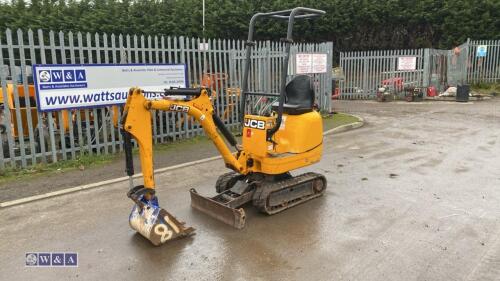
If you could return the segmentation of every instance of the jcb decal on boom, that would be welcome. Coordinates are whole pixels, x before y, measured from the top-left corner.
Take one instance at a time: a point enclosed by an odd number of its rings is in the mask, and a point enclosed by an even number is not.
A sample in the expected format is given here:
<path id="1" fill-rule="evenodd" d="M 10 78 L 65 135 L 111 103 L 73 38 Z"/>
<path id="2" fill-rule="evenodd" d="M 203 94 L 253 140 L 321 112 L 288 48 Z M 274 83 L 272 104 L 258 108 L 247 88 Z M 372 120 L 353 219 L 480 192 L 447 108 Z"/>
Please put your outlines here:
<path id="1" fill-rule="evenodd" d="M 189 106 L 185 106 L 176 104 L 172 104 L 169 109 L 171 111 L 186 112 L 186 113 L 188 112 L 190 108 Z"/>
<path id="2" fill-rule="evenodd" d="M 263 130 L 265 129 L 265 121 L 260 120 L 256 120 L 247 118 L 245 120 L 244 126 L 247 127 Z"/>

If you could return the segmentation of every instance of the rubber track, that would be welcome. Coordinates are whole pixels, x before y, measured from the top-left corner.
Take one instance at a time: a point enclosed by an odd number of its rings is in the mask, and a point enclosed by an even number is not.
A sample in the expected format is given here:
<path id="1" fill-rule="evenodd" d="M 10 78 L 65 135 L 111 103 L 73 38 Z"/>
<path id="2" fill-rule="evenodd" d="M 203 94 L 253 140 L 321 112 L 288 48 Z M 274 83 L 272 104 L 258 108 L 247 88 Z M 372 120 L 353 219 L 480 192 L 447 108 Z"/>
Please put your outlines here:
<path id="1" fill-rule="evenodd" d="M 253 200 L 253 205 L 261 211 L 270 215 L 280 212 L 297 205 L 315 198 L 321 196 L 326 188 L 327 184 L 326 179 L 323 175 L 316 173 L 310 172 L 298 176 L 283 180 L 273 183 L 264 185 L 257 189 L 254 195 Z M 308 182 L 315 183 L 313 182 L 318 179 L 321 179 L 323 183 L 323 187 L 320 193 L 314 192 L 306 196 L 289 201 L 287 205 L 281 206 L 274 206 L 269 207 L 267 204 L 272 193 L 286 189 L 288 189 L 300 184 Z M 305 188 L 310 188 L 310 186 L 306 186 Z"/>
<path id="2" fill-rule="evenodd" d="M 235 185 L 237 181 L 245 177 L 245 176 L 235 172 L 232 171 L 221 175 L 217 180 L 215 185 L 217 193 L 221 193 L 231 188 Z M 230 185 L 230 186 L 227 185 L 231 184 Z M 235 182 L 230 182 L 233 181 Z"/>

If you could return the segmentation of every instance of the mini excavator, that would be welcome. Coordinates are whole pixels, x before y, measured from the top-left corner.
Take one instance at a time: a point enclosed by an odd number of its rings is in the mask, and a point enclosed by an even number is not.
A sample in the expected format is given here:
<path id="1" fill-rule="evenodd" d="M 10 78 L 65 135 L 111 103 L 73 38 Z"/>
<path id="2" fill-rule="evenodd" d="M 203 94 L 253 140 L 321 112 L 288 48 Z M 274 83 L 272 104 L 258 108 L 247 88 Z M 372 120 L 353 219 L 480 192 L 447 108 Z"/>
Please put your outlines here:
<path id="1" fill-rule="evenodd" d="M 242 84 L 242 94 L 240 108 L 242 124 L 242 144 L 238 144 L 235 138 L 214 110 L 210 97 L 210 88 L 185 88 L 167 89 L 160 93 L 165 97 L 160 100 L 147 100 L 144 96 L 144 91 L 138 88 L 131 88 L 127 99 L 121 124 L 126 160 L 126 171 L 130 178 L 130 188 L 128 195 L 135 203 L 129 218 L 130 226 L 157 246 L 170 240 L 190 235 L 195 231 L 192 227 L 188 227 L 158 205 L 153 175 L 152 118 L 151 110 L 156 110 L 186 113 L 200 123 L 206 135 L 212 140 L 230 171 L 218 177 L 215 188 L 218 195 L 211 197 L 201 196 L 194 188 L 190 190 L 192 207 L 238 229 L 244 228 L 246 217 L 243 205 L 250 202 L 261 212 L 272 215 L 322 195 L 327 185 L 326 179 L 323 175 L 311 172 L 292 176 L 291 171 L 319 162 L 322 154 L 323 143 L 322 116 L 314 109 L 315 93 L 311 77 L 304 75 L 297 75 L 287 83 L 287 72 L 283 71 L 280 83 L 280 93 L 250 92 L 248 87 L 255 20 L 262 18 L 288 19 L 287 36 L 284 40 L 286 53 L 284 58 L 283 69 L 288 68 L 294 20 L 321 16 L 325 11 L 299 7 L 289 10 L 255 14 L 250 21 L 248 40 L 246 44 L 246 59 Z M 245 113 L 247 98 L 252 95 L 276 97 L 278 101 L 272 104 L 272 112 L 264 116 Z M 133 187 L 132 138 L 138 143 L 144 185 Z M 228 145 L 233 147 L 233 153 Z"/>

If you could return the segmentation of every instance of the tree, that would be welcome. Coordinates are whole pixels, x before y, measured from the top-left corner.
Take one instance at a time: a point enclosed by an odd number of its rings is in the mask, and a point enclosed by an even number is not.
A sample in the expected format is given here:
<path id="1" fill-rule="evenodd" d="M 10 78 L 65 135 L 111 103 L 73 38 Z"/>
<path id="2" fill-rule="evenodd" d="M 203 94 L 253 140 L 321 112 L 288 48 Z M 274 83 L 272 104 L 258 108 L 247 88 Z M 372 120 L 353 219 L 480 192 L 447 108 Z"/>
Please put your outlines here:
<path id="1" fill-rule="evenodd" d="M 336 50 L 353 50 L 430 47 L 449 49 L 463 42 L 469 37 L 475 39 L 500 39 L 500 0 L 420 0 L 416 1 L 398 0 L 300 0 L 281 1 L 255 0 L 206 0 L 206 33 L 202 33 L 202 0 L 13 0 L 10 3 L 0 2 L 0 28 L 23 29 L 35 29 L 90 32 L 122 34 L 187 36 L 217 38 L 246 39 L 249 20 L 255 12 L 287 9 L 297 6 L 305 6 L 325 10 L 327 15 L 315 20 L 297 21 L 295 31 L 297 41 L 333 41 Z M 260 21 L 256 28 L 257 39 L 265 40 L 269 39 L 277 40 L 285 35 L 287 23 L 274 21 Z"/>

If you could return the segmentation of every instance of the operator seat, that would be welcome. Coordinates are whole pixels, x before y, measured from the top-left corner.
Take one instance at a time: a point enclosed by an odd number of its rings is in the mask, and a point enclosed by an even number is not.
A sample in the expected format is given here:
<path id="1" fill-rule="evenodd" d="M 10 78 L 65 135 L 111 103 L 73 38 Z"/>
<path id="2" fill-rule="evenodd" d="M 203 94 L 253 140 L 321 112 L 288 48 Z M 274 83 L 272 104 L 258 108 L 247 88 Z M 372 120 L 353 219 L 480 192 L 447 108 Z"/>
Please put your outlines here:
<path id="1" fill-rule="evenodd" d="M 312 82 L 311 77 L 306 75 L 298 75 L 288 82 L 285 89 L 285 102 L 283 105 L 283 113 L 291 115 L 298 115 L 312 111 L 315 98 L 315 94 Z M 278 112 L 279 102 L 274 102 L 272 105 L 272 109 Z"/>

